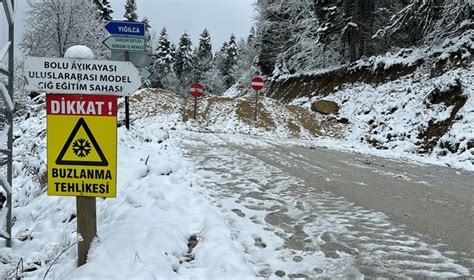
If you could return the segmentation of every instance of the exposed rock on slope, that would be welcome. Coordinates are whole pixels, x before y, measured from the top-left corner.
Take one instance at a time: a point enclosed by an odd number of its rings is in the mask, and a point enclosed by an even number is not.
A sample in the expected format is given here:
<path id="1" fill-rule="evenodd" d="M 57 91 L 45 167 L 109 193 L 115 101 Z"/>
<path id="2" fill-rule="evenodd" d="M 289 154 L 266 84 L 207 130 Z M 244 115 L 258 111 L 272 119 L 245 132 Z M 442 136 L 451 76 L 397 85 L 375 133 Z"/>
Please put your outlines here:
<path id="1" fill-rule="evenodd" d="M 340 113 L 339 112 L 339 106 L 336 102 L 332 101 L 324 100 L 318 100 L 311 105 L 311 110 L 325 115 L 336 114 Z"/>

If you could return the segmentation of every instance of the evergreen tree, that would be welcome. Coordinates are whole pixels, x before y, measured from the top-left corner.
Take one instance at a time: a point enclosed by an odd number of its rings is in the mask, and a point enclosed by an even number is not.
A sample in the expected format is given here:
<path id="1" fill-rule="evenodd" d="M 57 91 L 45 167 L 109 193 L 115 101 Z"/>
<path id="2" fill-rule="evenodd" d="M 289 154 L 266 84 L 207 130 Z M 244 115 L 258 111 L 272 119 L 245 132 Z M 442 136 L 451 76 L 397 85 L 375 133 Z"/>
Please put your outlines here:
<path id="1" fill-rule="evenodd" d="M 145 48 L 145 52 L 151 56 L 153 56 L 153 48 L 152 43 L 151 32 L 150 32 L 152 27 L 151 26 L 148 19 L 145 16 L 142 20 L 142 24 L 143 22 L 145 26 L 145 43 L 146 41 Z"/>
<path id="2" fill-rule="evenodd" d="M 389 45 L 401 47 L 414 46 L 425 44 L 429 44 L 433 42 L 439 43 L 447 37 L 459 35 L 466 30 L 473 28 L 474 24 L 472 17 L 473 4 L 466 0 L 453 1 L 449 0 L 413 0 L 393 16 L 388 24 L 379 29 L 374 36 L 382 41 L 387 41 Z"/>
<path id="3" fill-rule="evenodd" d="M 102 0 L 93 0 L 92 2 L 96 5 L 98 11 L 99 10 L 102 8 Z"/>
<path id="4" fill-rule="evenodd" d="M 102 0 L 101 18 L 102 20 L 107 21 L 111 21 L 113 18 L 111 14 L 113 13 L 113 9 L 112 8 L 109 0 Z"/>
<path id="5" fill-rule="evenodd" d="M 187 32 L 184 32 L 180 39 L 180 40 L 175 56 L 175 60 L 173 69 L 175 74 L 178 79 L 178 86 L 177 90 L 183 95 L 187 94 L 186 89 L 192 79 L 191 75 L 192 73 L 192 43 L 189 36 Z"/>
<path id="6" fill-rule="evenodd" d="M 221 66 L 221 71 L 224 78 L 224 84 L 228 87 L 232 86 L 235 82 L 235 79 L 233 75 L 233 70 L 237 63 L 238 59 L 238 48 L 236 42 L 236 37 L 232 34 L 229 41 L 225 44 L 223 46 L 222 52 L 223 58 Z"/>
<path id="7" fill-rule="evenodd" d="M 292 6 L 293 4 L 297 4 L 301 1 L 286 1 L 264 0 L 259 0 L 256 6 L 258 14 L 258 19 L 257 32 L 260 45 L 258 56 L 258 63 L 263 75 L 271 75 L 278 56 L 287 48 L 289 40 L 291 36 L 291 31 L 286 21 L 291 15 L 284 13 L 285 7 Z"/>
<path id="8" fill-rule="evenodd" d="M 232 74 L 239 87 L 250 88 L 250 84 L 252 77 L 259 74 L 259 72 L 256 66 L 255 60 L 257 53 L 254 34 L 252 33 L 253 27 L 247 39 L 248 40 L 240 40 L 238 44 L 238 48 L 239 58 L 236 65 L 234 67 Z"/>
<path id="9" fill-rule="evenodd" d="M 113 19 L 111 15 L 113 12 L 109 0 L 93 0 L 93 3 L 97 6 L 97 10 L 99 14 L 100 19 L 103 21 L 110 21 Z"/>
<path id="10" fill-rule="evenodd" d="M 255 42 L 256 32 L 254 27 L 252 26 L 250 30 L 249 34 L 247 38 L 247 44 L 254 44 Z"/>
<path id="11" fill-rule="evenodd" d="M 173 58 L 174 53 L 172 45 L 173 44 L 169 41 L 167 31 L 165 27 L 163 27 L 162 31 L 161 29 L 157 50 L 156 48 L 156 53 L 157 61 L 159 65 L 163 65 L 167 67 L 171 67 L 174 61 L 174 56 Z"/>
<path id="12" fill-rule="evenodd" d="M 161 30 L 160 35 L 158 42 L 158 46 L 156 50 L 156 59 L 154 65 L 154 71 L 155 75 L 152 81 L 156 86 L 169 89 L 173 85 L 166 82 L 174 79 L 168 79 L 169 77 L 174 75 L 173 71 L 174 55 L 171 42 L 169 41 L 167 32 L 165 27 Z"/>
<path id="13" fill-rule="evenodd" d="M 128 21 L 135 22 L 138 20 L 138 16 L 136 12 L 137 8 L 135 0 L 127 0 L 127 4 L 125 5 L 125 9 L 124 20 Z"/>
<path id="14" fill-rule="evenodd" d="M 222 47 L 221 50 L 217 52 L 214 56 L 212 68 L 208 71 L 203 74 L 203 82 L 206 88 L 207 92 L 216 95 L 221 95 L 227 88 L 224 82 L 224 78 L 222 74 L 221 68 L 223 63 L 223 55 L 225 50 L 227 46 L 227 42 L 225 42 Z"/>
<path id="15" fill-rule="evenodd" d="M 204 29 L 200 36 L 199 44 L 195 51 L 194 58 L 194 62 L 193 77 L 194 81 L 202 81 L 203 75 L 212 68 L 213 58 L 210 32 L 206 29 Z"/>

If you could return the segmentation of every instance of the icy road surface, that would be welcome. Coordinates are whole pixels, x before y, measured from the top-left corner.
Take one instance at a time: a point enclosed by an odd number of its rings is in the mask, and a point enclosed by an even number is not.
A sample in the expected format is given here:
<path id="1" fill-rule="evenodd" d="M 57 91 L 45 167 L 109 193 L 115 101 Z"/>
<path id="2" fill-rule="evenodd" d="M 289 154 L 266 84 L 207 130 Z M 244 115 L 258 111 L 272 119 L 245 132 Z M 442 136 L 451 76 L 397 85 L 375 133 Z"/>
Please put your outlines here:
<path id="1" fill-rule="evenodd" d="M 258 276 L 273 279 L 282 277 L 297 278 L 338 277 L 348 278 L 375 277 L 451 277 L 472 275 L 474 271 L 473 265 L 474 245 L 474 191 L 471 173 L 446 168 L 417 165 L 360 155 L 334 152 L 322 149 L 311 149 L 245 136 L 177 132 L 188 158 L 196 163 L 215 204 L 220 207 L 230 229 L 235 245 L 242 250 Z"/>

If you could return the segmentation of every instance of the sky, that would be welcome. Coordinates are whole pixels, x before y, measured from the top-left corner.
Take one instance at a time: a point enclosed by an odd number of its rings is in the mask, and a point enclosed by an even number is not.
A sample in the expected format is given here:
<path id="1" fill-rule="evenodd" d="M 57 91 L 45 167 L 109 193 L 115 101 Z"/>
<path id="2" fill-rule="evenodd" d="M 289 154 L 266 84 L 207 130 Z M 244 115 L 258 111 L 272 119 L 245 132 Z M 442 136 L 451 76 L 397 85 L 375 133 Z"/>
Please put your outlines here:
<path id="1" fill-rule="evenodd" d="M 166 26 L 170 40 L 176 43 L 179 41 L 179 37 L 186 31 L 190 34 L 194 46 L 197 45 L 200 33 L 206 28 L 210 31 L 214 52 L 222 46 L 223 42 L 228 41 L 232 33 L 239 38 L 246 38 L 253 24 L 254 18 L 254 13 L 253 4 L 256 0 L 136 0 L 137 6 L 137 13 L 140 19 L 144 17 L 148 18 L 152 26 L 153 30 L 158 36 L 162 28 Z M 16 14 L 16 23 L 15 40 L 17 45 L 21 37 L 27 7 L 26 0 L 16 0 L 17 5 Z M 7 26 L 2 5 L 0 3 L 0 49 L 7 40 Z M 114 13 L 111 15 L 116 19 L 123 19 L 125 0 L 110 0 Z"/>

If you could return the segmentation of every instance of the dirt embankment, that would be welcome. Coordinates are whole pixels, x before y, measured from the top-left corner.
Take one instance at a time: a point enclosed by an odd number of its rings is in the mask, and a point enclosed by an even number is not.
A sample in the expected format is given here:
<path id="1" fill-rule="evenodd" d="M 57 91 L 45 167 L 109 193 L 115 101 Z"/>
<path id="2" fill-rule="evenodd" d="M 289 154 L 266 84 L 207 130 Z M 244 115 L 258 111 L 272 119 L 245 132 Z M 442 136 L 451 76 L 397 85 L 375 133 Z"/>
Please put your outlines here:
<path id="1" fill-rule="evenodd" d="M 408 62 L 404 60 L 412 54 L 413 50 L 405 50 L 398 53 L 394 59 L 399 59 L 399 62 L 386 65 L 386 62 L 380 61 L 365 64 L 359 62 L 332 70 L 314 74 L 308 74 L 293 76 L 272 81 L 266 95 L 286 103 L 298 98 L 319 96 L 323 97 L 337 91 L 345 85 L 349 85 L 357 83 L 365 83 L 377 85 L 393 81 L 405 76 L 410 75 L 421 69 L 427 70 L 428 74 L 431 78 L 437 77 L 454 68 L 469 67 L 472 63 L 472 56 L 468 57 L 461 51 L 450 52 L 447 57 L 445 54 L 440 52 L 434 52 L 425 57 L 411 60 Z M 474 49 L 470 46 L 466 44 L 465 49 L 474 54 Z"/>
<path id="2" fill-rule="evenodd" d="M 416 153 L 430 154 L 434 152 L 439 156 L 449 154 L 460 154 L 470 150 L 474 157 L 474 136 L 455 137 L 460 126 L 472 131 L 467 120 L 474 118 L 470 109 L 472 102 L 473 83 L 471 79 L 474 67 L 474 40 L 468 35 L 445 43 L 435 49 L 404 49 L 397 53 L 366 59 L 335 69 L 313 73 L 283 77 L 270 82 L 266 95 L 287 104 L 296 100 L 297 104 L 315 105 L 316 101 L 329 100 L 341 107 L 342 117 L 355 126 L 352 131 L 363 131 L 358 140 L 379 149 L 391 149 L 398 145 L 403 145 L 403 138 L 416 145 Z M 448 117 L 443 112 L 449 112 Z M 361 111 L 361 107 L 368 108 Z M 452 130 L 456 124 L 456 131 Z"/>
<path id="3" fill-rule="evenodd" d="M 182 98 L 173 93 L 158 89 L 145 89 L 134 95 L 130 100 L 131 104 L 132 120 L 137 118 L 164 115 L 175 115 L 177 120 L 189 124 L 194 129 L 207 132 L 237 133 L 287 137 L 294 138 L 310 138 L 320 136 L 342 137 L 342 125 L 334 118 L 324 117 L 303 107 L 283 104 L 275 99 L 263 97 L 259 98 L 257 120 L 255 122 L 255 101 L 254 97 L 232 98 L 216 96 L 205 96 L 198 98 L 197 116 L 194 120 L 194 100 L 190 98 Z"/>

